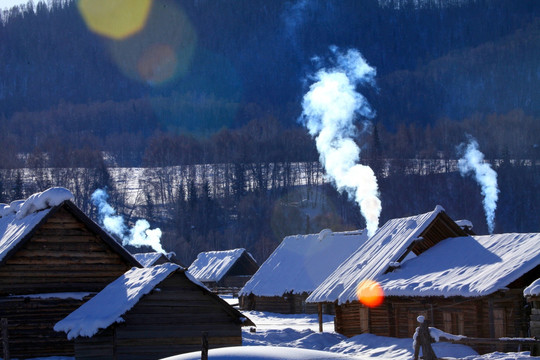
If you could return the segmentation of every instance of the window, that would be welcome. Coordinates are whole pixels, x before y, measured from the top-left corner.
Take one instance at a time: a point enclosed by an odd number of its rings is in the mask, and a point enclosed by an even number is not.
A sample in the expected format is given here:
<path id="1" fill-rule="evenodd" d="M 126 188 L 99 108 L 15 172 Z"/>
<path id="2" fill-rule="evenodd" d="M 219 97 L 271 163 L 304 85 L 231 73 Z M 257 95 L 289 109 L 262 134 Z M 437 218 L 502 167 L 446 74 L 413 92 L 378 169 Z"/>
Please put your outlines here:
<path id="1" fill-rule="evenodd" d="M 457 335 L 464 335 L 464 318 L 463 313 L 459 312 L 451 312 L 443 312 L 443 329 L 445 332 Z"/>

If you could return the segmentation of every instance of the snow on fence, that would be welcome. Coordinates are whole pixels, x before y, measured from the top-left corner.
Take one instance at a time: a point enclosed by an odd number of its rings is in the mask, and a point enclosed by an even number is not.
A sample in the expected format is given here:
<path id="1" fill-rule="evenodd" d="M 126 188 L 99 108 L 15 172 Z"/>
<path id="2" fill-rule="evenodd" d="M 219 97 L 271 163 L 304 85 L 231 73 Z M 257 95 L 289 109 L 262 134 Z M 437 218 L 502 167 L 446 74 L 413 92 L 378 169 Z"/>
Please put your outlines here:
<path id="1" fill-rule="evenodd" d="M 508 337 L 500 338 L 476 338 L 459 335 L 455 335 L 447 333 L 439 329 L 432 327 L 428 327 L 427 323 L 425 320 L 424 316 L 419 316 L 417 319 L 421 326 L 417 327 L 413 338 L 414 360 L 419 360 L 420 347 L 422 350 L 424 360 L 436 360 L 438 359 L 430 343 L 442 341 L 458 344 L 467 345 L 519 345 L 520 347 L 523 345 L 540 345 L 540 339 L 534 338 L 512 338 Z"/>

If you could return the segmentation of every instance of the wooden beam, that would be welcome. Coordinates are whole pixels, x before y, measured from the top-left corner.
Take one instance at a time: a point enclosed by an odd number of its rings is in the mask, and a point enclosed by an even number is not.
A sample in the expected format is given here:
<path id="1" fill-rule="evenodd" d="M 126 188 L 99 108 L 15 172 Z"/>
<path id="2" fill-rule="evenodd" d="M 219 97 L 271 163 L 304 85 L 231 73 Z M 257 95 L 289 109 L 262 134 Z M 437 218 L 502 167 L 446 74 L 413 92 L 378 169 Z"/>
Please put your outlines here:
<path id="1" fill-rule="evenodd" d="M 3 359 L 6 360 L 10 360 L 9 344 L 8 327 L 8 319 L 6 318 L 2 318 L 0 322 L 1 332 L 2 337 L 3 355 Z"/>
<path id="2" fill-rule="evenodd" d="M 319 328 L 319 332 L 323 332 L 323 320 L 322 307 L 322 303 L 319 302 L 317 305 L 318 315 Z"/>
<path id="3" fill-rule="evenodd" d="M 490 337 L 493 338 L 495 337 L 494 315 L 494 313 L 493 298 L 492 300 L 491 296 L 488 300 L 488 317 L 489 325 Z"/>
<path id="4" fill-rule="evenodd" d="M 208 338 L 208 331 L 207 333 L 206 331 L 202 333 L 202 343 L 201 356 L 201 360 L 208 360 L 208 351 L 209 347 Z"/>

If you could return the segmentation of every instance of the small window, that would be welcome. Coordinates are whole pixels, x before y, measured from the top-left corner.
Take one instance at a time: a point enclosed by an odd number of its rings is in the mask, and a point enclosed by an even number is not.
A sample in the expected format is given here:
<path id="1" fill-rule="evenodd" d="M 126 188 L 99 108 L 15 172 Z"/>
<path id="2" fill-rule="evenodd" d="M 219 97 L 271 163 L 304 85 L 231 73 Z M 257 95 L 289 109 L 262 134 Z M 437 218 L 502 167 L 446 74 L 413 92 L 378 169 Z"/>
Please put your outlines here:
<path id="1" fill-rule="evenodd" d="M 494 334 L 495 338 L 499 338 L 507 336 L 506 335 L 505 327 L 506 325 L 506 317 L 505 310 L 503 309 L 494 309 L 493 311 L 494 329 Z"/>
<path id="2" fill-rule="evenodd" d="M 464 318 L 463 313 L 459 312 L 443 312 L 443 329 L 445 332 L 457 335 L 464 335 Z"/>

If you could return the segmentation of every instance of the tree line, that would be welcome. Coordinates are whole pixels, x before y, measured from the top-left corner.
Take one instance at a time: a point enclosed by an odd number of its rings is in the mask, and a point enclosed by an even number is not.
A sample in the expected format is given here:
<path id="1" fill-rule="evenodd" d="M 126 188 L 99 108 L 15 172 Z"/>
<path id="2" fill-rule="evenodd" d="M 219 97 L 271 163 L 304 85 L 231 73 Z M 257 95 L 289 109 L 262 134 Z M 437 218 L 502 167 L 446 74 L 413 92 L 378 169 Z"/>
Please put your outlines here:
<path id="1" fill-rule="evenodd" d="M 373 167 L 378 177 L 383 207 L 381 221 L 432 210 L 437 203 L 443 205 L 451 216 L 469 218 L 479 234 L 486 231 L 479 185 L 456 172 L 456 146 L 472 134 L 499 174 L 500 196 L 495 232 L 538 231 L 540 218 L 533 210 L 539 202 L 540 115 L 537 60 L 540 56 L 540 6 L 536 0 L 413 1 L 342 0 L 282 1 L 251 0 L 231 2 L 227 0 L 159 0 L 152 5 L 179 9 L 192 28 L 193 52 L 179 76 L 160 84 L 144 81 L 122 68 L 117 58 L 119 49 L 130 44 L 110 41 L 88 31 L 74 2 L 53 1 L 12 8 L 2 14 L 0 29 L 0 202 L 9 202 L 53 186 L 65 186 L 73 192 L 78 206 L 93 217 L 97 216 L 89 196 L 98 188 L 107 188 L 112 205 L 131 222 L 142 216 L 164 231 L 163 246 L 188 264 L 199 251 L 245 247 L 262 262 L 287 234 L 318 232 L 327 227 L 335 231 L 361 228 L 365 225 L 356 205 L 326 182 L 312 138 L 296 121 L 301 112 L 301 99 L 309 84 L 313 55 L 324 59 L 330 45 L 358 49 L 377 70 L 377 86 L 364 94 L 377 112 L 373 124 L 357 138 L 363 163 Z M 159 18 L 150 18 L 149 24 L 169 23 Z M 164 13 L 153 7 L 152 15 Z"/>
<path id="2" fill-rule="evenodd" d="M 159 133 L 145 155 L 145 168 L 123 168 L 108 165 L 103 152 L 89 148 L 65 154 L 73 162 L 61 167 L 51 166 L 48 153 L 34 153 L 21 160 L 20 168 L 0 169 L 0 202 L 7 202 L 24 197 L 52 186 L 65 186 L 73 191 L 79 207 L 96 219 L 96 210 L 89 200 L 96 188 L 106 188 L 115 209 L 132 223 L 139 218 L 147 218 L 152 225 L 163 230 L 163 246 L 169 251 L 174 251 L 187 264 L 201 251 L 245 247 L 261 262 L 270 254 L 284 237 L 291 234 L 318 232 L 327 227 L 335 231 L 363 228 L 365 224 L 357 206 L 343 193 L 339 193 L 327 182 L 312 141 L 304 129 L 284 130 L 279 122 L 266 119 L 252 122 L 237 130 L 223 130 L 210 141 Z M 500 192 L 496 221 L 496 232 L 535 232 L 540 226 L 540 220 L 533 210 L 540 200 L 540 152 L 538 146 L 523 147 L 523 142 L 536 140 L 525 129 L 511 124 L 539 123 L 537 119 L 517 110 L 506 114 L 487 118 L 476 116 L 461 122 L 442 120 L 431 128 L 405 126 L 393 134 L 377 123 L 358 140 L 362 148 L 362 163 L 369 165 L 377 172 L 383 208 L 381 223 L 389 219 L 430 211 L 439 203 L 455 218 L 467 218 L 473 222 L 477 233 L 486 233 L 480 188 L 472 178 L 462 177 L 456 170 L 456 146 L 465 139 L 463 134 L 469 133 L 478 139 L 480 146 L 498 173 Z M 487 121 L 492 125 L 486 129 L 482 124 Z"/>

